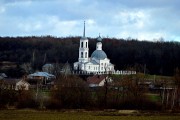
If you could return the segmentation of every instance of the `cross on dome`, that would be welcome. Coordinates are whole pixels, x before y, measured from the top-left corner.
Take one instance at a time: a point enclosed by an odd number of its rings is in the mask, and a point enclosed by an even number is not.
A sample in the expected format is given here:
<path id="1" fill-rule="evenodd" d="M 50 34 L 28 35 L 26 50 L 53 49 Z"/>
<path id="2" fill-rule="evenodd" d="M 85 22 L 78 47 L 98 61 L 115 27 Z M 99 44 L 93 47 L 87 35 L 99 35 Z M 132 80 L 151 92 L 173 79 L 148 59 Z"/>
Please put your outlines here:
<path id="1" fill-rule="evenodd" d="M 100 32 L 99 34 L 99 38 L 98 36 L 97 41 L 101 42 L 102 40 L 101 35 L 100 37 Z"/>

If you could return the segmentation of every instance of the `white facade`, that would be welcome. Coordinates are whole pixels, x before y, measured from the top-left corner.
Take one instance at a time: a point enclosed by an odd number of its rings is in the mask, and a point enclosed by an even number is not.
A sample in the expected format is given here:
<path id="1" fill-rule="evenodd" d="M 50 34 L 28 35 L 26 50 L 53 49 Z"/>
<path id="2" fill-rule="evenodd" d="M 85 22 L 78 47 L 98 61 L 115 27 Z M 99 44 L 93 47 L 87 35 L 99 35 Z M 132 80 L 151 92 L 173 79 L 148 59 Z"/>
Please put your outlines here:
<path id="1" fill-rule="evenodd" d="M 110 63 L 110 61 L 107 57 L 106 53 L 102 50 L 102 45 L 101 41 L 102 41 L 101 37 L 99 36 L 97 40 L 98 41 L 96 45 L 96 49 L 92 54 L 90 58 L 89 55 L 88 40 L 85 36 L 85 23 L 84 25 L 84 31 L 83 36 L 80 40 L 79 51 L 79 55 L 78 62 L 75 62 L 74 65 L 74 70 L 83 71 L 89 73 L 96 73 L 113 72 L 114 70 L 114 65 Z"/>
<path id="2" fill-rule="evenodd" d="M 29 90 L 30 84 L 27 82 L 23 80 L 21 80 L 17 82 L 15 88 L 15 90 Z"/>

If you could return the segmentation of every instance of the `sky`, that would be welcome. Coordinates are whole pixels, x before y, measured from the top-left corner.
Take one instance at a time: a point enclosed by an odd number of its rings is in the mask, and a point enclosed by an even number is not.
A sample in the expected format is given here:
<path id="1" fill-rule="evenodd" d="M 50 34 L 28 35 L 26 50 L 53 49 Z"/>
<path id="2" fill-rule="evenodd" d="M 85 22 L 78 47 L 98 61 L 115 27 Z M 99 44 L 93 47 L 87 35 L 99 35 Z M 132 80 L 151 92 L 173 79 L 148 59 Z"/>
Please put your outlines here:
<path id="1" fill-rule="evenodd" d="M 86 26 L 86 37 L 90 37 L 94 38 L 98 37 L 100 32 L 102 37 L 118 38 L 129 39 L 133 38 L 133 39 L 154 41 L 158 40 L 171 41 L 180 41 L 180 0 L 0 0 L 0 36 L 4 37 L 8 36 L 12 37 L 23 36 L 44 36 L 49 35 L 57 37 L 79 36 L 83 36 L 83 26 L 85 20 Z"/>

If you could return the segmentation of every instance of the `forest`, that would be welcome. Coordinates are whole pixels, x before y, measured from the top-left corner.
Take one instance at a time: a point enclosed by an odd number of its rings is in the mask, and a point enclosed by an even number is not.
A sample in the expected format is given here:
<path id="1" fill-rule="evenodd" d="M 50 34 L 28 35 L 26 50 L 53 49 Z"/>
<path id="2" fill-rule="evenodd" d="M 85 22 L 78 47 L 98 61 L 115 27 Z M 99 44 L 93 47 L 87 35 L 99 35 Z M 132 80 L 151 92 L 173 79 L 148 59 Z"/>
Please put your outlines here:
<path id="1" fill-rule="evenodd" d="M 158 75 L 173 76 L 175 69 L 180 67 L 180 42 L 172 42 L 158 41 L 154 42 L 146 41 L 139 41 L 135 39 L 125 40 L 127 39 L 107 38 L 103 38 L 102 45 L 103 43 L 103 49 L 111 61 L 115 66 L 115 70 L 125 70 L 132 69 L 138 72 L 145 72 L 154 75 L 154 74 Z M 80 37 L 76 36 L 77 37 L 61 37 L 61 38 L 50 36 L 30 36 L 28 37 L 0 37 L 0 72 L 4 72 L 1 68 L 1 63 L 4 61 L 8 61 L 16 63 L 18 67 L 24 63 L 33 63 L 33 68 L 36 70 L 41 70 L 42 65 L 46 63 L 61 63 L 63 64 L 67 62 L 71 64 L 71 65 L 78 60 L 78 56 L 79 44 Z M 89 38 L 89 56 L 96 48 L 96 38 Z"/>

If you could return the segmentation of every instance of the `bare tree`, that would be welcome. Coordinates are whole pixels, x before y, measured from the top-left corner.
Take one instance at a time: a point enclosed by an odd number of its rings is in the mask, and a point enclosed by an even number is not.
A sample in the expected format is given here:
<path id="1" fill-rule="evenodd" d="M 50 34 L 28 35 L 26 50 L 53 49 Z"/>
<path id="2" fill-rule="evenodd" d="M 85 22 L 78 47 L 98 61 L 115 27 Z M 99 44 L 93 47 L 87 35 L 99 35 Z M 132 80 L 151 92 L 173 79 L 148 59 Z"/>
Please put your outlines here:
<path id="1" fill-rule="evenodd" d="M 88 101 L 90 101 L 90 97 L 89 93 L 88 86 L 82 79 L 77 76 L 72 75 L 64 76 L 62 75 L 58 77 L 56 81 L 57 81 L 56 85 L 57 87 L 52 92 L 51 100 L 52 102 L 54 101 L 56 105 L 55 107 L 57 106 L 67 108 L 83 108 L 89 105 Z"/>
<path id="2" fill-rule="evenodd" d="M 25 70 L 26 73 L 29 74 L 33 72 L 33 69 L 30 63 L 25 63 L 21 65 L 21 67 L 24 71 Z"/>
<path id="3" fill-rule="evenodd" d="M 175 108 L 173 107 L 180 108 L 180 72 L 179 68 L 176 68 L 174 78 L 175 85 L 174 86 L 173 98 L 171 106 L 171 109 Z"/>

